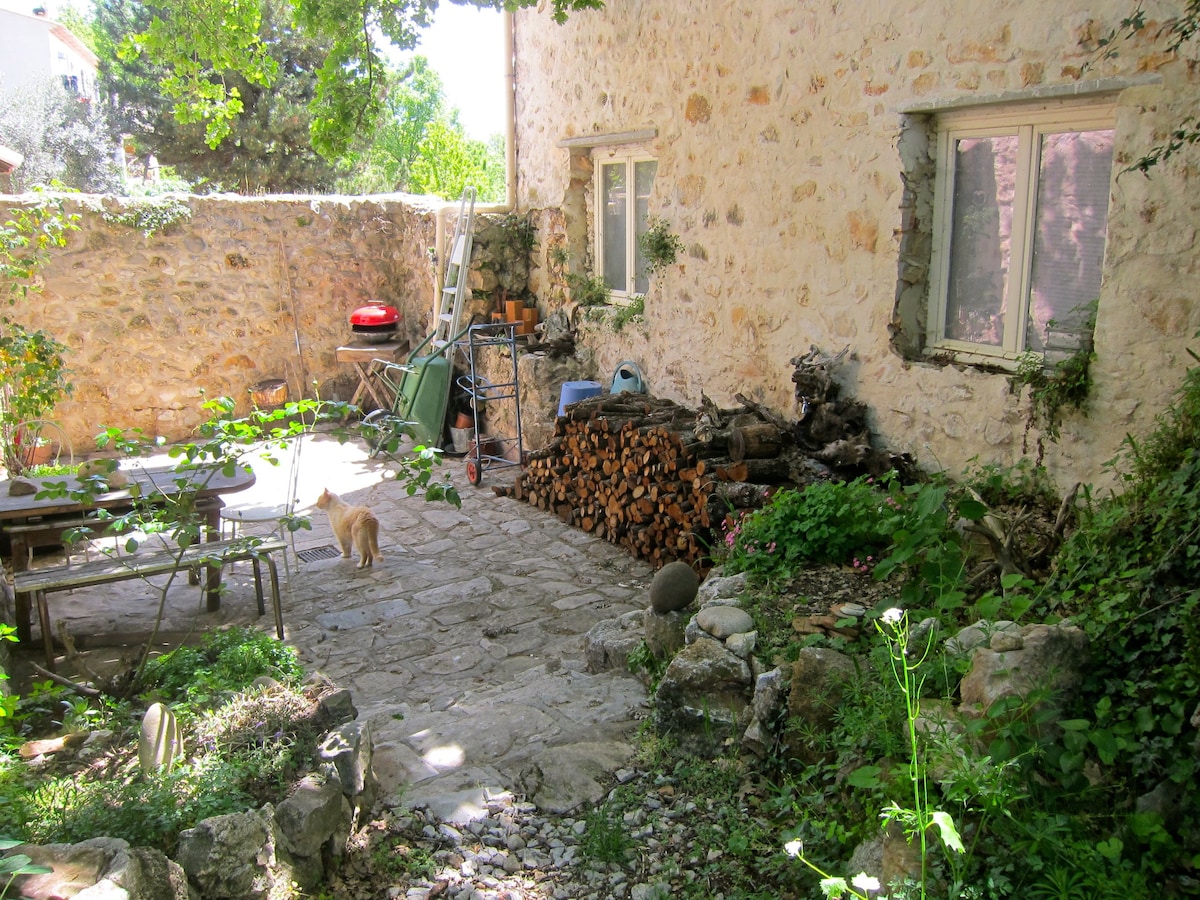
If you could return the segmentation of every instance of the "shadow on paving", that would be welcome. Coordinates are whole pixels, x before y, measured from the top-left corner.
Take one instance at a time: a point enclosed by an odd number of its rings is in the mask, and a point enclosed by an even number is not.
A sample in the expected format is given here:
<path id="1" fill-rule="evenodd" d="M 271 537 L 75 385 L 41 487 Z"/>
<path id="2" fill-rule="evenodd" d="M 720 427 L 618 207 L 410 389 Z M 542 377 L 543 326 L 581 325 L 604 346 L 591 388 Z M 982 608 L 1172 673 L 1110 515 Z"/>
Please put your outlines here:
<path id="1" fill-rule="evenodd" d="M 296 533 L 297 555 L 280 564 L 286 641 L 296 647 L 305 667 L 350 690 L 361 720 L 370 723 L 375 745 L 375 768 L 388 804 L 425 805 L 442 820 L 460 822 L 480 814 L 486 798 L 507 789 L 524 795 L 550 813 L 600 799 L 605 778 L 632 752 L 628 741 L 646 702 L 645 688 L 634 678 L 585 672 L 582 636 L 596 623 L 645 606 L 652 569 L 625 551 L 565 525 L 544 511 L 494 493 L 490 486 L 515 476 L 515 468 L 486 473 L 481 487 L 471 487 L 460 458 L 449 457 L 436 474 L 455 483 L 463 500 L 462 509 L 409 496 L 382 460 L 370 460 L 361 444 L 317 436 L 305 441 L 297 511 L 312 518 L 313 530 Z M 122 636 L 144 636 L 151 626 L 162 587 L 130 581 L 51 595 L 51 616 L 77 638 L 92 668 L 120 666 L 136 649 L 110 646 Z M 258 619 L 250 563 L 238 563 L 225 570 L 221 609 L 209 613 L 200 589 L 179 575 L 170 588 L 162 627 L 175 639 L 230 624 L 249 624 L 273 632 L 270 614 Z M 364 570 L 340 555 L 325 516 L 314 504 L 324 488 L 372 509 L 381 522 L 382 562 Z M 279 502 L 283 476 L 267 464 L 254 463 L 258 480 L 252 490 L 225 498 L 229 505 Z"/>

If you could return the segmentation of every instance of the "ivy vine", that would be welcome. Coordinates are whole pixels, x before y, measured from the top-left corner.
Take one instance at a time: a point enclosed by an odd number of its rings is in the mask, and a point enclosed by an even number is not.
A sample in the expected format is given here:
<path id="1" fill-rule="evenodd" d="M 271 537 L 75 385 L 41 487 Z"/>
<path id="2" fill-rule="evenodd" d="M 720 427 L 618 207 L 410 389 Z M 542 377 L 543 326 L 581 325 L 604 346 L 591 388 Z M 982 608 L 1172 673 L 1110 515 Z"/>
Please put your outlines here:
<path id="1" fill-rule="evenodd" d="M 165 232 L 177 224 L 191 219 L 191 208 L 182 198 L 171 196 L 158 197 L 128 201 L 122 210 L 114 212 L 106 211 L 101 215 L 106 223 L 124 226 L 139 231 L 147 238 L 157 233 Z"/>

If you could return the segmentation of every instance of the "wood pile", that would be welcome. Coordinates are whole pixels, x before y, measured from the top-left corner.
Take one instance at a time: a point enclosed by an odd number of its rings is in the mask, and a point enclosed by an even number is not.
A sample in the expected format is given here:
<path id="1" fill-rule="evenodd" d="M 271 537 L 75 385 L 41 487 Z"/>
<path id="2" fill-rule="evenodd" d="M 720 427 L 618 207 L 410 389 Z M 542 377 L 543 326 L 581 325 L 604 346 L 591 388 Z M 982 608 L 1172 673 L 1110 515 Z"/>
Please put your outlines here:
<path id="1" fill-rule="evenodd" d="M 723 538 L 722 525 L 732 513 L 762 506 L 779 487 L 799 488 L 819 479 L 852 476 L 890 466 L 895 458 L 871 447 L 862 404 L 838 400 L 832 373 L 846 353 L 827 358 L 814 350 L 792 361 L 801 418 L 791 422 L 738 393 L 736 409 L 721 409 L 703 396 L 699 410 L 690 410 L 670 400 L 627 392 L 584 399 L 567 406 L 547 447 L 528 453 L 528 464 L 512 485 L 493 489 L 553 513 L 565 522 L 621 546 L 658 567 L 674 560 L 686 560 L 704 574 L 711 563 L 708 549 Z"/>
<path id="2" fill-rule="evenodd" d="M 585 399 L 569 405 L 557 422 L 551 444 L 529 454 L 527 466 L 512 487 L 497 489 L 557 515 L 563 521 L 621 546 L 658 566 L 680 559 L 704 569 L 713 533 L 730 506 L 760 506 L 772 486 L 792 480 L 788 460 L 778 457 L 785 437 L 774 426 L 764 422 L 747 409 L 718 410 L 710 404 L 696 412 L 669 401 L 631 392 Z M 739 459 L 730 456 L 731 442 Z"/>

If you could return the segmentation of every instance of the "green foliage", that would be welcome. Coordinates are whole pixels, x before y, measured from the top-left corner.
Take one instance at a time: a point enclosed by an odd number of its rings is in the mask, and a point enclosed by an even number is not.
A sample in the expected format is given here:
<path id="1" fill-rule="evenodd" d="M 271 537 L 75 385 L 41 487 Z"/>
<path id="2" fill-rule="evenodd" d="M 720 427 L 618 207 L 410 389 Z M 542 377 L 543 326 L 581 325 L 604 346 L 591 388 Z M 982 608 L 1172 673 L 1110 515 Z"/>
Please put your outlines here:
<path id="1" fill-rule="evenodd" d="M 72 392 L 64 356 L 67 348 L 44 331 L 30 330 L 7 316 L 0 316 L 0 450 L 5 468 L 11 477 L 22 474 L 30 462 L 30 444 L 35 426 L 47 417 L 57 403 Z M 68 234 L 77 227 L 78 216 L 66 213 L 61 199 L 40 199 L 36 204 L 9 209 L 9 217 L 0 228 L 0 277 L 8 292 L 9 306 L 40 288 L 37 279 L 41 269 L 49 261 L 51 249 L 65 246 Z"/>
<path id="2" fill-rule="evenodd" d="M 849 482 L 819 481 L 799 490 L 786 489 L 777 492 L 766 506 L 745 516 L 727 537 L 729 553 L 725 566 L 730 575 L 745 571 L 761 578 L 781 577 L 812 563 L 849 563 L 853 558 L 871 559 L 890 543 L 891 537 L 903 522 L 897 493 L 889 480 L 877 485 L 874 479 L 864 476 Z"/>
<path id="3" fill-rule="evenodd" d="M 195 705 L 207 705 L 229 693 L 245 690 L 256 678 L 267 676 L 285 684 L 296 685 L 303 676 L 303 669 L 298 660 L 295 650 L 254 629 L 236 626 L 227 630 L 209 633 L 200 647 L 183 646 L 148 661 L 143 674 L 143 688 L 165 703 L 185 702 Z"/>
<path id="4" fill-rule="evenodd" d="M 638 244 L 645 261 L 645 275 L 651 276 L 676 262 L 678 256 L 684 249 L 681 239 L 670 230 L 669 223 L 663 218 L 651 217 L 648 221 L 647 230 L 638 236 Z"/>
<path id="5" fill-rule="evenodd" d="M 24 162 L 9 176 L 12 192 L 20 193 L 51 185 L 92 193 L 120 192 L 124 176 L 113 155 L 114 141 L 106 105 L 102 103 L 83 103 L 54 80 L 38 86 L 20 86 L 0 91 L 0 134 L 4 135 L 4 145 L 22 154 Z"/>
<path id="6" fill-rule="evenodd" d="M 229 90 L 236 90 L 243 108 L 228 122 L 229 138 L 210 147 L 205 122 L 184 123 L 175 119 L 173 99 L 163 90 L 170 70 L 141 56 L 119 56 L 117 50 L 127 34 L 148 28 L 154 7 L 139 0 L 104 0 L 96 5 L 96 28 L 104 48 L 100 51 L 102 88 L 112 97 L 113 118 L 144 161 L 152 153 L 160 164 L 185 182 L 180 189 L 187 190 L 187 181 L 195 185 L 196 192 L 235 191 L 246 194 L 330 191 L 343 167 L 324 159 L 310 147 L 310 105 L 316 93 L 316 73 L 328 48 L 292 26 L 289 0 L 262 0 L 259 34 L 279 74 L 269 88 L 230 71 L 221 74 Z M 171 181 L 160 168 L 159 181 Z"/>
<path id="7" fill-rule="evenodd" d="M 1176 155 L 1200 141 L 1200 116 L 1186 116 L 1169 134 L 1165 142 L 1154 147 L 1146 154 L 1129 165 L 1124 171 L 1138 171 L 1148 176 L 1153 169 L 1167 162 Z M 1170 54 L 1177 54 L 1200 35 L 1200 1 L 1188 0 L 1178 15 L 1168 16 L 1160 21 L 1153 39 L 1162 43 L 1164 50 Z M 1108 59 L 1117 58 L 1121 43 L 1139 38 L 1148 26 L 1146 10 L 1138 3 L 1133 11 L 1095 43 L 1098 56 Z"/>
<path id="8" fill-rule="evenodd" d="M 1058 442 L 1064 410 L 1071 407 L 1086 414 L 1086 402 L 1092 386 L 1091 365 L 1096 357 L 1092 340 L 1098 303 L 1094 301 L 1071 311 L 1072 331 L 1077 329 L 1083 345 L 1070 355 L 1048 367 L 1043 353 L 1027 352 L 1019 358 L 1017 372 L 1009 378 L 1010 392 L 1017 393 L 1027 388 L 1029 407 L 1025 429 L 1023 451 L 1027 451 L 1027 441 L 1030 430 L 1036 426 L 1041 430 L 1037 440 L 1037 463 L 1039 467 L 1044 454 L 1044 438 L 1052 442 Z M 1050 326 L 1057 324 L 1052 320 Z"/>
<path id="9" fill-rule="evenodd" d="M 248 85 L 269 89 L 276 83 L 280 69 L 261 30 L 263 15 L 260 5 L 232 0 L 182 0 L 171 7 L 170 16 L 156 13 L 146 22 L 135 22 L 118 49 L 125 61 L 142 55 L 167 71 L 161 90 L 174 104 L 174 114 L 178 122 L 203 124 L 207 143 L 214 147 L 231 135 L 232 124 L 244 109 L 242 90 L 229 77 L 236 72 Z M 420 29 L 429 25 L 435 5 L 427 0 L 292 0 L 295 27 L 323 45 L 325 57 L 318 67 L 315 93 L 308 107 L 313 119 L 310 130 L 312 146 L 329 160 L 342 157 L 362 134 L 371 134 L 386 109 L 383 96 L 387 83 L 381 43 L 390 42 L 402 50 L 415 47 Z M 552 0 L 554 19 L 564 21 L 570 11 L 601 8 L 602 0 Z M 538 0 L 504 0 L 504 7 L 512 9 L 536 6 Z M 496 8 L 498 0 L 475 0 L 476 5 Z"/>
<path id="10" fill-rule="evenodd" d="M 446 199 L 458 199 L 466 186 L 476 186 L 480 202 L 495 202 L 504 200 L 505 158 L 503 136 L 497 135 L 487 142 L 469 139 L 458 122 L 457 115 L 436 119 L 427 126 L 405 190 L 413 193 L 434 195 Z"/>
<path id="11" fill-rule="evenodd" d="M 1046 438 L 1053 442 L 1059 439 L 1063 412 L 1065 408 L 1084 409 L 1091 386 L 1091 364 L 1096 357 L 1090 345 L 1056 363 L 1047 370 L 1043 355 L 1036 353 L 1026 353 L 1019 358 L 1017 372 L 1008 380 L 1013 393 L 1028 387 L 1030 408 L 1026 426 L 1026 434 L 1034 426 L 1039 427 Z"/>
<path id="12" fill-rule="evenodd" d="M 654 654 L 646 642 L 642 641 L 627 656 L 627 667 L 632 674 L 645 676 L 649 693 L 654 694 L 670 660 L 661 659 Z"/>
<path id="13" fill-rule="evenodd" d="M 603 306 L 609 303 L 612 291 L 602 276 L 592 276 L 576 273 L 569 273 L 566 277 L 566 281 L 571 293 L 572 299 L 581 306 L 588 307 Z"/>
<path id="14" fill-rule="evenodd" d="M 105 222 L 122 226 L 139 231 L 144 237 L 149 238 L 155 234 L 167 232 L 176 225 L 191 218 L 190 204 L 180 197 L 167 195 L 137 199 L 126 199 L 119 210 L 106 210 L 101 214 Z"/>
<path id="15" fill-rule="evenodd" d="M 293 649 L 249 628 L 234 628 L 209 635 L 199 648 L 181 648 L 152 662 L 153 695 L 174 701 L 172 707 L 184 731 L 183 743 L 188 755 L 170 768 L 142 775 L 136 765 L 122 763 L 119 756 L 99 760 L 97 765 L 48 774 L 0 758 L 0 828 L 23 840 L 40 843 L 77 842 L 103 834 L 172 853 L 178 833 L 206 817 L 251 809 L 285 796 L 298 773 L 308 767 L 321 729 L 312 700 L 297 687 L 304 676 Z M 127 705 L 106 700 L 91 704 L 79 697 L 66 699 L 62 688 L 48 683 L 34 686 L 21 705 L 27 723 L 63 707 L 61 729 L 108 729 L 117 733 L 116 745 L 135 746 L 137 717 Z M 273 680 L 269 688 L 250 686 L 263 675 Z"/>
<path id="16" fill-rule="evenodd" d="M 1127 478 L 1133 490 L 1147 492 L 1154 490 L 1164 479 L 1172 477 L 1185 463 L 1197 446 L 1197 440 L 1200 435 L 1200 365 L 1193 365 L 1186 371 L 1183 383 L 1176 392 L 1169 407 L 1156 417 L 1154 430 L 1139 441 L 1127 436 L 1124 457 L 1130 468 Z M 1200 357 L 1189 350 L 1192 359 L 1200 363 Z"/>
<path id="17" fill-rule="evenodd" d="M 614 332 L 620 333 L 627 324 L 644 324 L 645 300 L 645 295 L 635 295 L 628 304 L 617 306 L 611 313 L 610 321 Z"/>
<path id="18" fill-rule="evenodd" d="M 415 847 L 400 837 L 389 835 L 387 839 L 373 847 L 371 853 L 372 870 L 390 881 L 415 881 L 432 879 L 438 870 L 437 860 L 432 853 L 422 847 Z"/>
<path id="19" fill-rule="evenodd" d="M 590 809 L 585 816 L 586 827 L 580 843 L 580 851 L 586 858 L 603 863 L 619 863 L 624 861 L 632 846 L 628 831 L 619 814 L 606 805 Z"/>
<path id="20" fill-rule="evenodd" d="M 0 879 L 4 880 L 3 888 L 0 888 L 0 896 L 5 896 L 16 878 L 23 875 L 44 874 L 52 872 L 52 868 L 42 865 L 34 865 L 30 856 L 23 854 L 13 854 L 0 857 Z M 23 842 L 0 837 L 0 853 L 20 846 Z"/>
<path id="21" fill-rule="evenodd" d="M 39 290 L 36 279 L 40 271 L 49 261 L 52 249 L 65 247 L 69 233 L 78 228 L 79 215 L 66 213 L 62 198 L 49 198 L 41 187 L 34 190 L 37 200 L 33 204 L 13 207 L 7 211 L 8 217 L 0 227 L 0 279 L 7 293 L 6 302 L 11 306 L 31 292 Z M 51 185 L 58 189 L 62 185 Z"/>
<path id="22" fill-rule="evenodd" d="M 1022 458 L 1013 466 L 1005 468 L 995 464 L 976 465 L 964 474 L 963 484 L 975 492 L 981 502 L 990 507 L 1021 505 L 1030 505 L 1050 507 L 1056 506 L 1059 501 L 1055 484 L 1044 467 L 1027 458 Z"/>

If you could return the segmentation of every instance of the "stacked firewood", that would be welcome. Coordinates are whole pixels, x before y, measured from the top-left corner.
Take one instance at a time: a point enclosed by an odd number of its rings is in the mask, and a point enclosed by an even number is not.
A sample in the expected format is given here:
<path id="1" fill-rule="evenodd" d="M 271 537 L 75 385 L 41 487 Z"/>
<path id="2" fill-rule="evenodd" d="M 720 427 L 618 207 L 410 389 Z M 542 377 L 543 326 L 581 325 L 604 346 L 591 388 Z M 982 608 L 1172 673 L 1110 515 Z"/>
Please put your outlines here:
<path id="1" fill-rule="evenodd" d="M 778 455 L 784 436 L 745 409 L 719 410 L 709 404 L 695 412 L 670 401 L 629 392 L 584 399 L 569 406 L 556 421 L 555 434 L 548 446 L 529 454 L 528 464 L 513 486 L 503 491 L 559 516 L 563 521 L 624 547 L 658 566 L 679 558 L 702 567 L 709 552 L 713 531 L 730 505 L 761 505 L 768 488 L 749 482 L 767 477 L 773 484 L 791 479 L 787 462 L 765 457 Z M 735 499 L 723 502 L 726 485 Z M 739 459 L 730 456 L 731 442 Z"/>
<path id="2" fill-rule="evenodd" d="M 528 454 L 528 464 L 511 486 L 495 487 L 495 491 L 526 501 L 583 530 L 620 545 L 657 566 L 684 559 L 704 572 L 714 543 L 723 539 L 722 527 L 744 510 L 761 507 L 780 486 L 798 488 L 820 479 L 886 471 L 896 458 L 871 447 L 862 404 L 838 399 L 832 372 L 846 355 L 827 357 L 814 350 L 793 360 L 800 419 L 789 421 L 738 393 L 736 409 L 720 409 L 703 395 L 699 410 L 690 410 L 672 401 L 628 392 L 588 398 L 569 405 L 556 421 L 554 436 L 547 446 Z"/>

